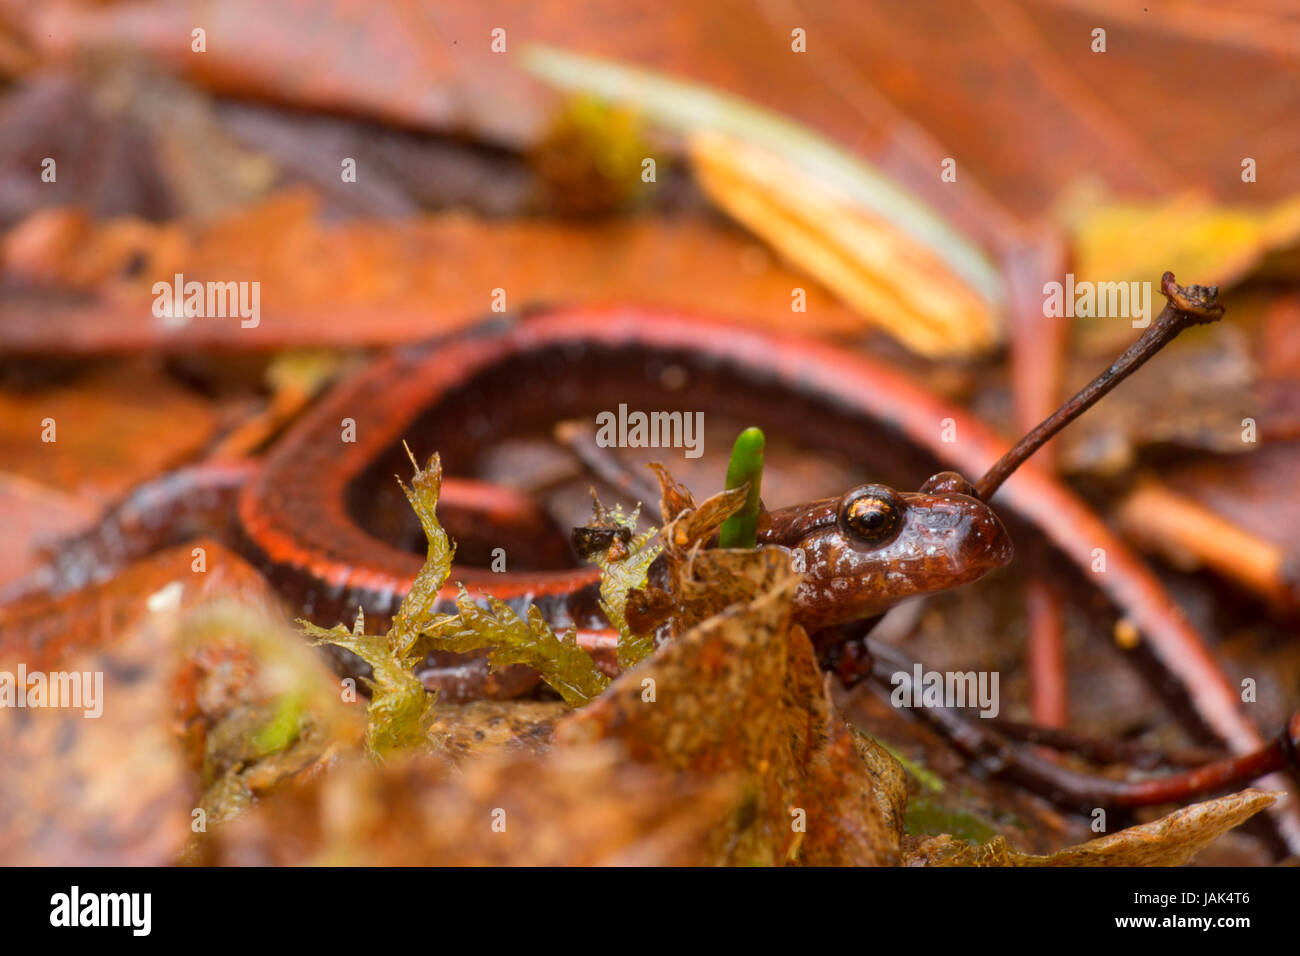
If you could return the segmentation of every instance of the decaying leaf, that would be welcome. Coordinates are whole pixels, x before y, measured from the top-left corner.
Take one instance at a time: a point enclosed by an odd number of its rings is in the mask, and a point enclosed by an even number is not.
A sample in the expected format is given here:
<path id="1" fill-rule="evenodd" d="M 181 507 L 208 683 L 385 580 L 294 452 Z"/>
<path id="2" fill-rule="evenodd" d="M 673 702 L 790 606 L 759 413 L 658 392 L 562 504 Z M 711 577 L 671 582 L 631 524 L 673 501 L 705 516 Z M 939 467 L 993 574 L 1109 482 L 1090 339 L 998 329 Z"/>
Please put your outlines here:
<path id="1" fill-rule="evenodd" d="M 360 743 L 361 717 L 342 704 L 337 683 L 301 639 L 277 620 L 272 596 L 255 571 L 213 541 L 201 542 L 211 566 L 206 574 L 194 575 L 190 544 L 139 561 L 116 579 L 55 600 L 27 602 L 0 615 L 0 670 L 76 674 L 102 680 L 94 699 L 81 698 L 84 706 L 9 710 L 0 722 L 0 755 L 8 768 L 0 778 L 0 858 L 11 864 L 167 865 L 189 856 L 200 809 L 204 826 L 236 812 L 258 796 L 331 761 L 335 753 Z"/>
<path id="2" fill-rule="evenodd" d="M 1300 240 L 1300 195 L 1268 209 L 1258 210 L 1220 206 L 1204 195 L 1186 194 L 1157 203 L 1085 203 L 1074 213 L 1065 213 L 1071 222 L 1076 258 L 1074 270 L 1077 281 L 1127 282 L 1143 281 L 1168 269 L 1178 275 L 1194 275 L 1201 284 L 1231 285 L 1239 281 L 1260 264 L 1267 252 L 1294 247 Z"/>
<path id="3" fill-rule="evenodd" d="M 752 551 L 705 549 L 724 522 L 745 505 L 747 490 L 743 487 L 720 492 L 697 505 L 689 491 L 677 483 L 662 466 L 653 465 L 662 487 L 662 509 L 667 522 L 660 534 L 669 579 L 665 590 L 653 585 L 629 595 L 627 612 L 632 627 L 642 633 L 659 630 L 667 637 L 679 634 L 728 606 L 753 594 L 753 568 L 742 556 Z M 740 580 L 731 579 L 735 569 L 739 569 Z"/>
<path id="4" fill-rule="evenodd" d="M 649 467 L 654 471 L 661 487 L 661 513 L 666 521 L 671 521 L 679 516 L 683 511 L 696 508 L 694 497 L 688 488 L 678 482 L 661 463 L 650 463 Z"/>
<path id="5" fill-rule="evenodd" d="M 974 354 L 989 349 L 1002 338 L 1001 319 L 991 306 L 947 267 L 943 259 L 877 211 L 855 202 L 850 195 L 818 179 L 813 172 L 759 146 L 711 131 L 694 133 L 688 144 L 696 175 L 707 194 L 724 210 L 769 243 L 788 260 L 820 281 L 871 324 L 877 325 L 917 352 L 932 357 Z"/>
<path id="6" fill-rule="evenodd" d="M 21 475 L 43 485 L 107 504 L 141 482 L 196 455 L 220 425 L 212 404 L 179 385 L 153 362 L 124 362 L 114 367 L 96 370 L 71 383 L 28 391 L 0 390 L 0 459 L 6 472 Z M 57 424 L 44 443 L 31 441 L 31 422 Z"/>
<path id="7" fill-rule="evenodd" d="M 668 554 L 672 557 L 684 559 L 690 554 L 704 547 L 725 520 L 743 507 L 747 494 L 747 488 L 742 487 L 719 492 L 697 505 L 690 498 L 690 503 L 677 512 L 667 523 L 663 530 L 663 540 Z"/>
<path id="8" fill-rule="evenodd" d="M 466 760 L 501 751 L 540 755 L 548 751 L 556 723 L 571 712 L 571 708 L 561 701 L 497 700 L 482 700 L 463 704 L 441 704 L 435 711 L 431 734 L 438 742 L 438 755 L 458 764 Z"/>
<path id="9" fill-rule="evenodd" d="M 276 194 L 217 223 L 147 223 L 134 218 L 90 222 L 68 210 L 41 210 L 0 237 L 0 272 L 20 289 L 0 302 L 0 348 L 59 355 L 135 349 L 189 352 L 205 345 L 237 350 L 399 344 L 466 327 L 481 314 L 483 288 L 511 288 L 511 310 L 544 304 L 624 301 L 733 317 L 774 330 L 789 326 L 790 288 L 800 285 L 800 276 L 769 257 L 754 240 L 698 217 L 617 219 L 589 224 L 534 219 L 491 220 L 450 212 L 417 217 L 401 224 L 378 219 L 333 223 L 318 219 L 319 200 L 311 192 L 295 189 Z M 275 319 L 247 329 L 239 322 L 179 322 L 152 318 L 152 277 L 177 275 L 253 275 L 276 292 Z M 807 332 L 847 335 L 861 328 L 861 320 L 816 284 L 807 288 Z M 31 286 L 84 293 L 71 299 L 21 291 Z M 39 309 L 39 324 L 22 320 Z"/>
<path id="10" fill-rule="evenodd" d="M 892 758 L 877 750 L 869 766 L 860 748 L 875 749 L 834 715 L 810 643 L 801 628 L 791 625 L 792 596 L 798 580 L 783 549 L 716 551 L 718 567 L 726 566 L 731 581 L 730 606 L 660 648 L 635 670 L 619 677 L 605 694 L 557 727 L 556 741 L 567 745 L 617 738 L 635 761 L 694 775 L 739 774 L 746 798 L 730 817 L 724 862 L 771 864 L 789 862 L 882 864 L 896 862 L 905 792 L 901 775 L 882 771 Z"/>
<path id="11" fill-rule="evenodd" d="M 737 800 L 736 782 L 730 778 L 693 779 L 627 763 L 616 746 L 565 748 L 545 757 L 500 756 L 469 761 L 455 774 L 445 762 L 428 754 L 411 754 L 379 766 L 362 760 L 344 763 L 302 785 L 278 794 L 213 834 L 213 863 L 256 865 L 578 865 L 706 865 L 716 860 L 724 824 Z"/>
<path id="12" fill-rule="evenodd" d="M 975 846 L 945 835 L 905 841 L 904 860 L 905 865 L 925 866 L 1177 866 L 1187 862 L 1222 834 L 1275 803 L 1279 794 L 1251 789 L 1185 807 L 1155 821 L 1137 826 L 1044 856 L 1022 853 L 1008 847 L 1004 838 L 999 836 L 983 845 Z"/>
<path id="13" fill-rule="evenodd" d="M 291 780 L 328 765 L 339 753 L 354 749 L 362 740 L 362 720 L 343 700 L 337 681 L 296 634 L 253 606 L 227 600 L 204 605 L 180 623 L 182 658 L 169 691 L 180 749 L 199 778 L 202 790 L 198 803 L 212 823 L 228 819 L 245 810 L 258 797 Z"/>
<path id="14" fill-rule="evenodd" d="M 94 698 L 81 697 L 83 708 L 57 707 L 6 708 L 0 723 L 0 757 L 6 769 L 0 775 L 0 863 L 7 865 L 168 865 L 190 840 L 189 818 L 196 799 L 195 779 L 186 766 L 172 734 L 169 662 L 174 651 L 175 621 L 144 613 L 127 617 L 128 627 L 100 646 L 61 645 L 57 658 L 47 652 L 46 663 L 9 643 L 10 632 L 0 626 L 0 670 L 15 676 L 20 663 L 32 672 L 42 668 L 78 675 Z M 106 600 L 104 608 L 120 620 L 125 617 Z M 100 716 L 88 720 L 83 714 L 102 708 Z M 98 688 L 94 686 L 94 674 L 101 674 Z"/>

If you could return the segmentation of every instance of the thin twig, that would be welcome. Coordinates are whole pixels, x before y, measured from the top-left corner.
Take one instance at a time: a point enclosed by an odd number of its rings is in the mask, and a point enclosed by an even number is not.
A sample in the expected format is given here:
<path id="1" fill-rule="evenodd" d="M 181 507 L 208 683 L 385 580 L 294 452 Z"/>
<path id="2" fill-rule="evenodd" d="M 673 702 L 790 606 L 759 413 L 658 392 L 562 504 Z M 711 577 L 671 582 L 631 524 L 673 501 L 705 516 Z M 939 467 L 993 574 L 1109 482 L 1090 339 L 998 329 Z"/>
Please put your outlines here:
<path id="1" fill-rule="evenodd" d="M 1113 364 L 1046 419 L 1024 436 L 975 483 L 976 495 L 986 502 L 1013 472 L 1043 444 L 1108 393 L 1189 326 L 1217 321 L 1225 311 L 1217 301 L 1218 287 L 1191 286 L 1184 288 L 1176 285 L 1172 271 L 1162 276 L 1161 290 L 1168 300 L 1168 304 L 1134 344 L 1121 355 Z"/>
<path id="2" fill-rule="evenodd" d="M 993 718 L 992 723 L 1002 735 L 1012 740 L 1079 754 L 1094 763 L 1105 765 L 1128 764 L 1144 770 L 1166 767 L 1194 767 L 1218 760 L 1218 755 L 1204 748 L 1167 751 L 1132 742 L 1107 740 L 1085 737 L 1060 729 Z"/>
<path id="3" fill-rule="evenodd" d="M 590 471 L 599 479 L 609 485 L 621 495 L 640 504 L 642 511 L 651 523 L 660 526 L 663 522 L 659 507 L 659 491 L 626 465 L 606 448 L 597 444 L 591 427 L 585 422 L 570 420 L 557 423 L 552 430 L 557 442 L 564 446 Z"/>
<path id="4" fill-rule="evenodd" d="M 918 716 L 933 727 L 963 755 L 978 762 L 991 773 L 1013 781 L 1065 808 L 1087 812 L 1099 807 L 1129 808 L 1188 801 L 1214 792 L 1240 787 L 1259 777 L 1297 765 L 1297 749 L 1300 745 L 1300 711 L 1291 717 L 1286 727 L 1272 742 L 1248 754 L 1216 760 L 1187 771 L 1139 781 L 1122 780 L 1076 771 L 1039 756 L 1032 746 L 1011 744 L 989 721 L 967 719 L 957 708 L 929 706 L 916 708 Z M 896 648 L 868 639 L 874 678 L 890 687 L 895 674 L 910 675 L 915 662 Z"/>

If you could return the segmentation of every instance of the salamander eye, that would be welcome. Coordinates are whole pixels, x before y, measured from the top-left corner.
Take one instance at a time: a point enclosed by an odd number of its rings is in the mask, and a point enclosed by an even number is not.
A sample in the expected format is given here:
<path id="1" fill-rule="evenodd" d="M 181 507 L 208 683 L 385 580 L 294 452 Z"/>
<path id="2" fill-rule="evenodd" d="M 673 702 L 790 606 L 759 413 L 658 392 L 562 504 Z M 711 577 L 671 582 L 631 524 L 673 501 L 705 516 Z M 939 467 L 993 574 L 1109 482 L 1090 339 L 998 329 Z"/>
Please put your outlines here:
<path id="1" fill-rule="evenodd" d="M 864 486 L 851 493 L 844 502 L 840 515 L 843 525 L 859 538 L 871 543 L 882 543 L 896 532 L 901 523 L 901 504 L 893 493 L 883 486 Z"/>

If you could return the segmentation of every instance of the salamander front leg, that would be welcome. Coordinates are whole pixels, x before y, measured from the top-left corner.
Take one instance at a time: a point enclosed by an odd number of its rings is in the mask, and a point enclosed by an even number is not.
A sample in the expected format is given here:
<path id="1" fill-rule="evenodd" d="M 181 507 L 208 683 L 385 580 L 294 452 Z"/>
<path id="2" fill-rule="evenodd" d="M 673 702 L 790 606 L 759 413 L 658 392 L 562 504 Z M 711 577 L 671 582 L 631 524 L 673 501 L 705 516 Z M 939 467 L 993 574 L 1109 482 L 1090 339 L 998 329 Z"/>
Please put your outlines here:
<path id="1" fill-rule="evenodd" d="M 867 643 L 867 638 L 883 615 L 877 615 L 869 619 L 849 622 L 816 631 L 811 637 L 823 669 L 835 673 L 846 689 L 851 689 L 872 674 L 872 658 Z"/>

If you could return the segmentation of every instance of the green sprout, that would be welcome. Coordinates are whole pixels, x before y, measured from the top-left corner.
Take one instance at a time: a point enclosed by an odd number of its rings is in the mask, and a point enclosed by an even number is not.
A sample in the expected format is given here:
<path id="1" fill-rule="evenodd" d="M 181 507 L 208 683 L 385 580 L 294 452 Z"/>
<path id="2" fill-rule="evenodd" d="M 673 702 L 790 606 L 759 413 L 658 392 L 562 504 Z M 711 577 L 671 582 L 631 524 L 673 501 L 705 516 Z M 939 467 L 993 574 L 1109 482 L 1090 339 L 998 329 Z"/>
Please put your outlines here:
<path id="1" fill-rule="evenodd" d="M 760 507 L 761 485 L 765 439 L 763 432 L 758 427 L 750 427 L 741 432 L 734 443 L 726 475 L 726 489 L 730 490 L 748 485 L 748 491 L 743 508 L 724 522 L 719 533 L 719 548 L 755 548 L 757 543 L 757 526 Z"/>

